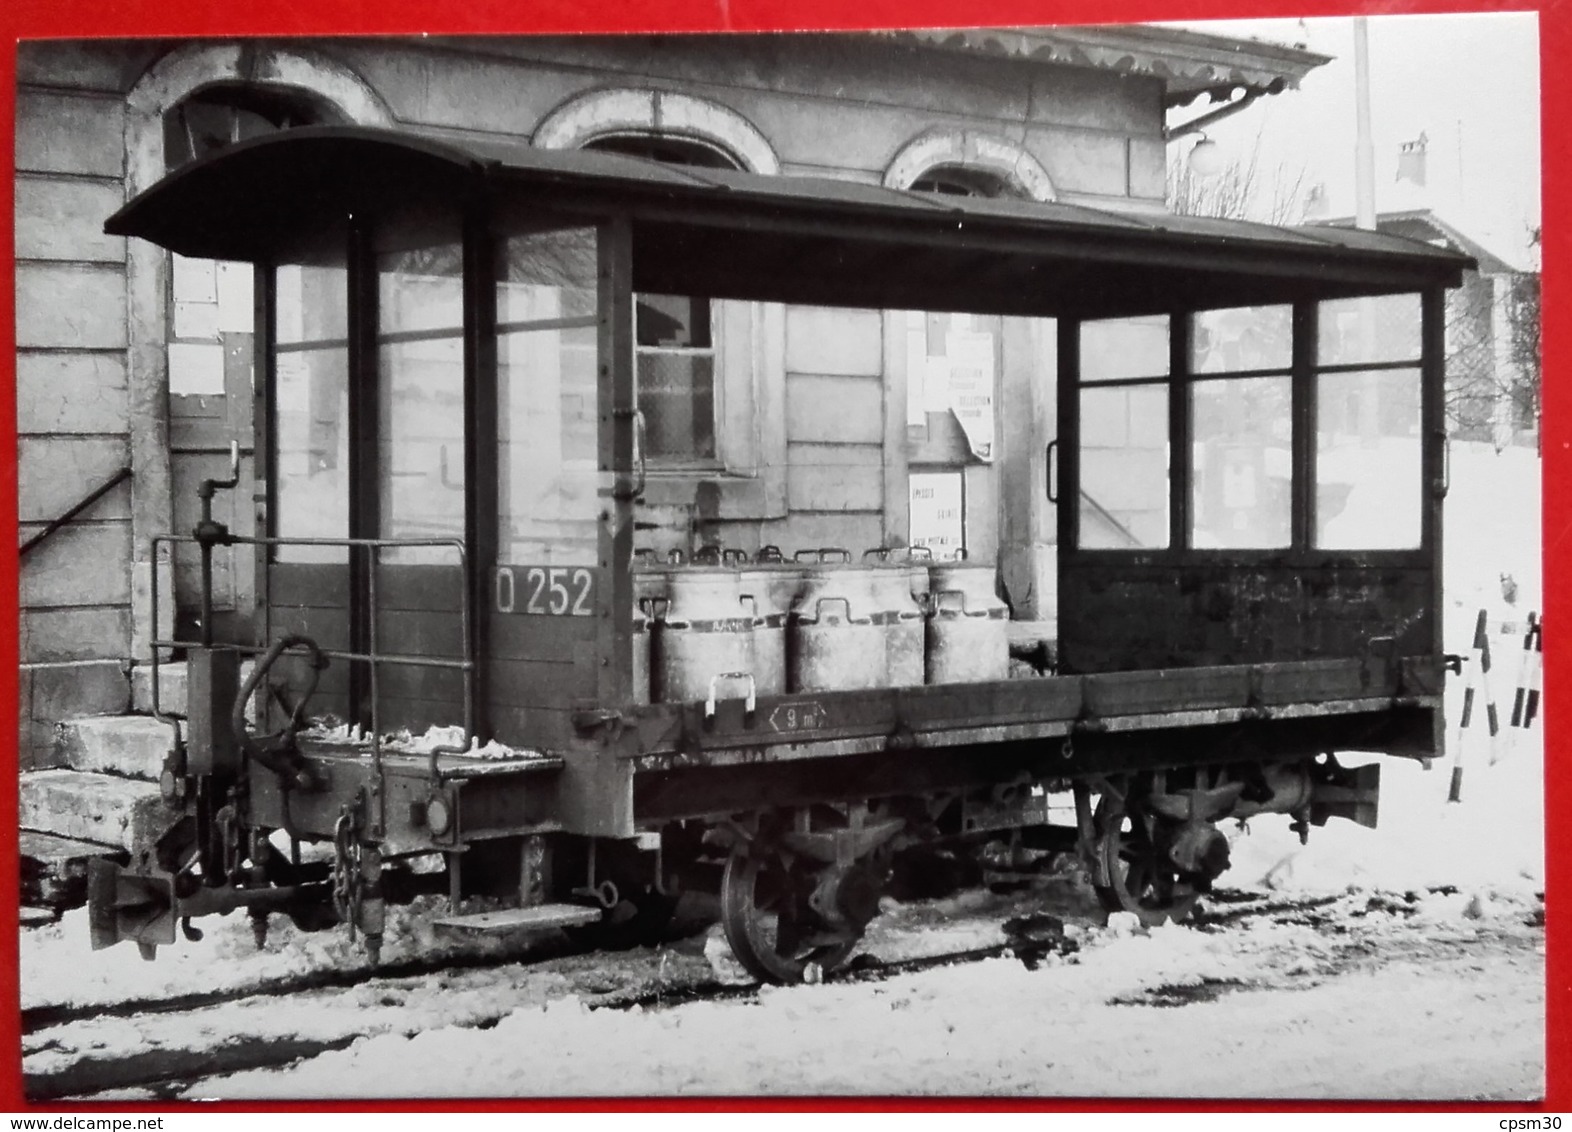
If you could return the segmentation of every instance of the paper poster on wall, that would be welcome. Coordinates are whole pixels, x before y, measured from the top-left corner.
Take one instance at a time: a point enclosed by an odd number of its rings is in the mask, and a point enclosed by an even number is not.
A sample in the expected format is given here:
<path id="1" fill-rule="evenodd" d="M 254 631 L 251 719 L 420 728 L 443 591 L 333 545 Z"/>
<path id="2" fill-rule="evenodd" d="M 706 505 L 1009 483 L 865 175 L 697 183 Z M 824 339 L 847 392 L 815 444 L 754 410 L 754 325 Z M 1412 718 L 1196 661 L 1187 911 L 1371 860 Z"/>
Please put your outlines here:
<path id="1" fill-rule="evenodd" d="M 956 551 L 964 547 L 963 483 L 962 472 L 950 472 L 914 472 L 910 474 L 909 539 L 912 546 L 928 547 L 936 560 L 954 557 Z"/>
<path id="2" fill-rule="evenodd" d="M 217 341 L 219 337 L 219 307 L 217 303 L 195 302 L 176 300 L 174 304 L 174 333 L 177 338 Z"/>
<path id="3" fill-rule="evenodd" d="M 995 434 L 993 404 L 994 368 L 994 341 L 991 334 L 953 330 L 947 337 L 949 405 L 966 436 L 973 455 L 983 461 L 992 461 Z"/>
<path id="4" fill-rule="evenodd" d="M 225 390 L 224 347 L 218 343 L 188 343 L 178 342 L 168 345 L 169 392 L 173 395 L 202 396 L 224 395 Z"/>
<path id="5" fill-rule="evenodd" d="M 213 260 L 193 258 L 172 254 L 172 293 L 176 302 L 216 303 L 218 299 L 216 284 L 216 264 Z"/>
<path id="6" fill-rule="evenodd" d="M 221 262 L 217 264 L 216 282 L 219 330 L 228 333 L 250 333 L 254 331 L 254 268 L 250 264 Z"/>

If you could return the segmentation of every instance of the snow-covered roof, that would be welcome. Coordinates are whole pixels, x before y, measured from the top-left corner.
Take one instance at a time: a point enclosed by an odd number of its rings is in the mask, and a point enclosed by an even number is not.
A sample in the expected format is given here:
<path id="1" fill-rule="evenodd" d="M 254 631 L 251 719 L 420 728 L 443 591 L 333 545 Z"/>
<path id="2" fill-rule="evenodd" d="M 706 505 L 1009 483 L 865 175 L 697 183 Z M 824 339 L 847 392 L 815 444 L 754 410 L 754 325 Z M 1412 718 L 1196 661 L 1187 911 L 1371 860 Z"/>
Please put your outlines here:
<path id="1" fill-rule="evenodd" d="M 1377 213 L 1377 231 L 1433 245 L 1445 246 L 1469 256 L 1477 262 L 1477 270 L 1484 275 L 1521 274 L 1529 269 L 1514 265 L 1427 208 L 1404 209 Z M 1324 225 L 1341 228 L 1352 228 L 1357 224 L 1354 217 L 1338 217 L 1318 221 Z"/>

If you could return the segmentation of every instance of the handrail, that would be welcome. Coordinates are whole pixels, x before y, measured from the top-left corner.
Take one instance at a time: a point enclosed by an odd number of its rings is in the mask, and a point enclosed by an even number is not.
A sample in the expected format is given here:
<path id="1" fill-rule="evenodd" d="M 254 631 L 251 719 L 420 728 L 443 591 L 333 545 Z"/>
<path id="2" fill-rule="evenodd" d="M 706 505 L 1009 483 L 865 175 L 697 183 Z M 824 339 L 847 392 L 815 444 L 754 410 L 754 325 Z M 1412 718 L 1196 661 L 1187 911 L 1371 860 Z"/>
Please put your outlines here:
<path id="1" fill-rule="evenodd" d="M 19 549 L 19 557 L 25 557 L 29 552 L 47 539 L 123 481 L 131 477 L 133 469 L 128 465 L 119 469 L 108 479 L 60 516 L 52 521 L 22 544 Z"/>
<path id="2" fill-rule="evenodd" d="M 463 676 L 463 737 L 458 744 L 436 744 L 429 751 L 428 772 L 435 786 L 444 781 L 438 758 L 443 754 L 463 754 L 469 750 L 474 739 L 474 681 L 476 668 L 470 611 L 471 593 L 467 551 L 462 540 L 447 538 L 350 538 L 229 536 L 229 545 L 276 546 L 325 546 L 373 550 L 369 580 L 369 599 L 371 607 L 371 634 L 366 652 L 321 649 L 321 657 L 368 663 L 371 680 L 371 749 L 374 771 L 381 773 L 381 743 L 376 668 L 384 664 L 459 670 Z M 376 552 L 386 548 L 446 548 L 456 552 L 461 584 L 460 610 L 462 658 L 450 658 L 378 653 L 376 638 L 376 575 L 379 564 Z M 158 708 L 158 671 L 160 649 L 197 647 L 200 642 L 156 639 L 151 642 L 155 716 Z M 159 544 L 200 543 L 196 536 L 162 535 L 152 539 L 155 556 Z M 268 646 L 231 645 L 234 651 L 256 655 L 266 652 Z M 158 598 L 156 582 L 152 598 L 152 614 L 157 625 Z"/>

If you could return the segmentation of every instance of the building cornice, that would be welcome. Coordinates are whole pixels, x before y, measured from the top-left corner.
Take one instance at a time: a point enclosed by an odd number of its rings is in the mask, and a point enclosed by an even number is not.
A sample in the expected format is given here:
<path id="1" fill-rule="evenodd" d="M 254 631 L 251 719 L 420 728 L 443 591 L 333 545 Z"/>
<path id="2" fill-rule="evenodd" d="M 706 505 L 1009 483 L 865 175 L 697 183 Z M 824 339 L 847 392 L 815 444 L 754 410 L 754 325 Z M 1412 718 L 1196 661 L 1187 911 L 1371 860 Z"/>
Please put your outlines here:
<path id="1" fill-rule="evenodd" d="M 934 48 L 1131 74 L 1159 79 L 1165 83 L 1165 107 L 1183 106 L 1206 93 L 1221 97 L 1240 87 L 1264 95 L 1295 88 L 1309 71 L 1330 61 L 1328 56 L 1285 45 L 1213 35 L 1176 28 L 1134 25 L 1038 28 L 914 29 L 874 33 L 901 41 Z"/>

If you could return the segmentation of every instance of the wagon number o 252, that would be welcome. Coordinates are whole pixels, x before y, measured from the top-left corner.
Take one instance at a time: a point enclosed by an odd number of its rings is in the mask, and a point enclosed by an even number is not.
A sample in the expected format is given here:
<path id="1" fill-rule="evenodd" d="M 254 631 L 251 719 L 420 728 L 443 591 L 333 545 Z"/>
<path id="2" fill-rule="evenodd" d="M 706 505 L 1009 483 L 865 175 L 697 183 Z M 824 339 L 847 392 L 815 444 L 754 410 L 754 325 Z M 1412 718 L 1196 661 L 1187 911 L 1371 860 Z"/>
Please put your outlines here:
<path id="1" fill-rule="evenodd" d="M 582 567 L 498 566 L 495 575 L 495 599 L 497 612 L 555 616 L 592 616 L 594 612 L 594 570 Z"/>

